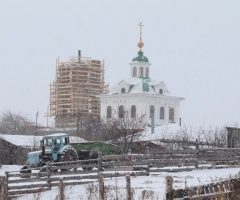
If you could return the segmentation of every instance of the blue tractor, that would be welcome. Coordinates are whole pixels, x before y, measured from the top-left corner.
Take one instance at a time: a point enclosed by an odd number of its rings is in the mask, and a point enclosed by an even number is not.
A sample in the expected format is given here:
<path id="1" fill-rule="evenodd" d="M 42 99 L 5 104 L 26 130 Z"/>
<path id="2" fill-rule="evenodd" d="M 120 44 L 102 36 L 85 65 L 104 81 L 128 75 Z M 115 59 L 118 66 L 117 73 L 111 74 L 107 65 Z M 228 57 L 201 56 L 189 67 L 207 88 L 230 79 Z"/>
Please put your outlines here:
<path id="1" fill-rule="evenodd" d="M 40 143 L 42 150 L 28 153 L 28 166 L 25 166 L 21 169 L 26 169 L 36 167 L 43 167 L 48 162 L 59 162 L 74 161 L 78 160 L 78 154 L 76 150 L 70 145 L 68 135 L 64 133 L 59 133 L 57 134 L 53 134 L 45 136 L 43 138 L 40 142 Z M 27 171 L 20 171 L 23 172 L 28 172 L 26 173 L 32 172 L 29 170 Z"/>
<path id="2" fill-rule="evenodd" d="M 40 142 L 41 150 L 28 153 L 28 162 L 27 160 L 28 165 L 22 168 L 21 173 L 31 173 L 31 170 L 28 168 L 41 167 L 45 166 L 47 162 L 62 162 L 82 160 L 97 159 L 98 157 L 98 152 L 102 152 L 102 155 L 117 155 L 122 153 L 121 148 L 115 145 L 110 144 L 102 142 L 94 142 L 74 143 L 70 144 L 68 135 L 64 133 L 58 133 L 45 136 L 43 138 Z M 83 167 L 83 170 L 91 170 L 93 167 Z M 86 164 L 90 164 L 96 161 L 85 162 Z M 44 168 L 41 169 L 44 170 Z"/>

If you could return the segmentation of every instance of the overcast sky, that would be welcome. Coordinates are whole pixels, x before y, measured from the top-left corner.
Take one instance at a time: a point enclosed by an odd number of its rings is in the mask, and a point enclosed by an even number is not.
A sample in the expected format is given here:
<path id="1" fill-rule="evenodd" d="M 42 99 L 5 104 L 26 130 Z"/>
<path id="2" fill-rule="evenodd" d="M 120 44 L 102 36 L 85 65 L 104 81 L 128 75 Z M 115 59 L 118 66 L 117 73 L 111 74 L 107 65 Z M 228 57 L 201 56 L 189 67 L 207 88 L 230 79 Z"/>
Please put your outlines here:
<path id="1" fill-rule="evenodd" d="M 220 126 L 231 125 L 240 121 L 240 1 L 222 0 L 167 0 L 163 1 L 157 0 L 146 1 L 138 0 L 126 1 L 120 0 L 93 0 L 89 1 L 75 0 L 43 0 L 39 1 L 31 0 L 0 0 L 0 66 L 1 70 L 0 85 L 0 111 L 8 109 L 13 111 L 28 114 L 31 119 L 35 121 L 36 112 L 40 111 L 38 120 L 42 125 L 46 125 L 45 113 L 49 102 L 49 85 L 55 78 L 55 64 L 59 55 L 60 61 L 68 61 L 70 56 L 77 56 L 77 51 L 82 49 L 82 56 L 90 57 L 94 59 L 105 60 L 105 81 L 110 83 L 110 88 L 121 80 L 130 76 L 130 69 L 129 64 L 138 51 L 137 44 L 139 40 L 139 22 L 144 23 L 142 39 L 144 43 L 143 52 L 148 57 L 151 64 L 150 77 L 156 80 L 164 81 L 172 95 L 184 97 L 185 101 L 181 102 L 181 116 L 185 124 L 190 125 Z"/>

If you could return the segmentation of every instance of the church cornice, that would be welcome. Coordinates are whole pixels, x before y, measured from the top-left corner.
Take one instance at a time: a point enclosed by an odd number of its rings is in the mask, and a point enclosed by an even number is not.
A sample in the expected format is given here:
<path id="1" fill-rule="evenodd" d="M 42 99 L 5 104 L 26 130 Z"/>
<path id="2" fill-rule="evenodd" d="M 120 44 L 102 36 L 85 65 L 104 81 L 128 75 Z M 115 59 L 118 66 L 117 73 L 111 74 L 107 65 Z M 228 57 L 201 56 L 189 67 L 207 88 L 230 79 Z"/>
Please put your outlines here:
<path id="1" fill-rule="evenodd" d="M 99 99 L 104 98 L 110 98 L 117 97 L 115 98 L 124 97 L 122 98 L 127 97 L 134 97 L 139 96 L 150 97 L 162 99 L 178 100 L 181 101 L 186 99 L 181 97 L 170 96 L 158 94 L 152 94 L 145 92 L 147 93 L 127 93 L 121 94 L 123 93 L 119 94 L 120 93 L 112 94 L 103 94 L 95 96 L 99 98 L 101 98 Z"/>

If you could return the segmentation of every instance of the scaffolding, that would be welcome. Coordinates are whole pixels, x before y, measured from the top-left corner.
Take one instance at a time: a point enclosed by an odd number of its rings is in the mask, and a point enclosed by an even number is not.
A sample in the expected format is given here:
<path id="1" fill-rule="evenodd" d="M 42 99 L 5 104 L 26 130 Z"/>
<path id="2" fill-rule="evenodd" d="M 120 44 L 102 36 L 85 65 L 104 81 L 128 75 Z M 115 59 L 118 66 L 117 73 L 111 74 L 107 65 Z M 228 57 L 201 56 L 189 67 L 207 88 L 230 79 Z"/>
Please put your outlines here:
<path id="1" fill-rule="evenodd" d="M 103 94 L 108 92 L 108 85 L 105 84 L 104 79 L 104 60 L 101 64 L 101 61 L 85 57 L 81 57 L 81 52 L 79 49 L 78 53 L 78 57 L 70 57 L 69 62 L 59 62 L 59 57 L 56 61 L 56 75 L 55 80 L 50 85 L 50 117 L 55 116 L 55 126 L 60 127 L 62 123 L 63 123 L 69 127 L 76 126 L 79 113 L 81 113 L 81 116 L 90 116 L 96 117 L 100 116 L 100 100 L 95 96 L 98 94 Z"/>

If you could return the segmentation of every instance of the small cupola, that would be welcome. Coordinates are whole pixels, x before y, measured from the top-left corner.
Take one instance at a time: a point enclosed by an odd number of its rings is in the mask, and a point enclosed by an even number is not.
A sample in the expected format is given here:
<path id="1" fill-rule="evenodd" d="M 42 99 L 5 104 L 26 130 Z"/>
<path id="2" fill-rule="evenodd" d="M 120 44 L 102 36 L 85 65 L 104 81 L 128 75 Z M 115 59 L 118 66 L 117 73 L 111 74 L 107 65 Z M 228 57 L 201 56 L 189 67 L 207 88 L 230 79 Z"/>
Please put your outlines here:
<path id="1" fill-rule="evenodd" d="M 130 63 L 131 69 L 131 77 L 148 78 L 149 78 L 150 64 L 148 59 L 143 53 L 142 48 L 144 45 L 144 43 L 142 41 L 142 23 L 139 24 L 140 28 L 140 40 L 137 45 L 138 45 L 139 49 L 140 48 L 137 56 L 132 59 L 132 63 Z"/>

